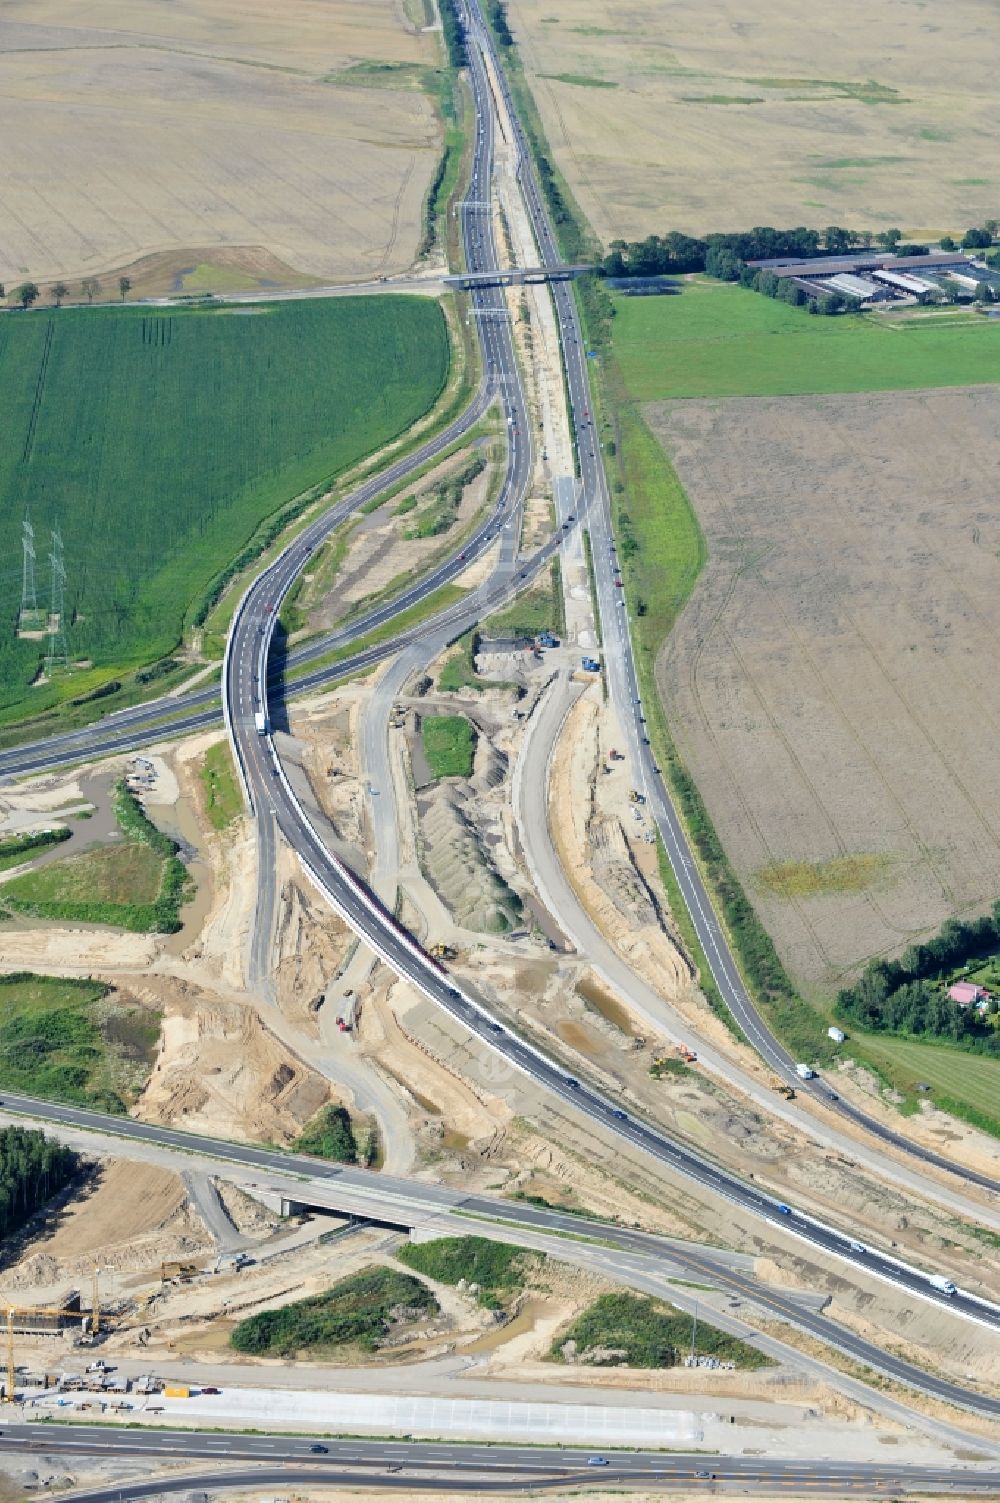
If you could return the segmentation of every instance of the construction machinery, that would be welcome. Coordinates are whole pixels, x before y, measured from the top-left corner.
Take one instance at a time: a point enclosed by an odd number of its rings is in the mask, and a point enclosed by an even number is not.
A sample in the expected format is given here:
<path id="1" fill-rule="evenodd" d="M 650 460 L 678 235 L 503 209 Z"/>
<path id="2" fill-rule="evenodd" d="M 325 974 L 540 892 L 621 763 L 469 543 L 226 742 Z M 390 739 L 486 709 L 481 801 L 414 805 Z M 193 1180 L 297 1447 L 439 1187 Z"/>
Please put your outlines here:
<path id="1" fill-rule="evenodd" d="M 436 958 L 443 959 L 454 959 L 457 954 L 456 948 L 441 941 L 430 946 L 429 953 Z"/>
<path id="2" fill-rule="evenodd" d="M 782 1083 L 775 1086 L 774 1089 L 787 1100 L 794 1100 L 796 1093 L 794 1088 L 787 1084 Z"/>
<path id="3" fill-rule="evenodd" d="M 689 1064 L 695 1062 L 697 1058 L 697 1054 L 684 1044 L 677 1044 L 677 1052 L 684 1061 Z"/>

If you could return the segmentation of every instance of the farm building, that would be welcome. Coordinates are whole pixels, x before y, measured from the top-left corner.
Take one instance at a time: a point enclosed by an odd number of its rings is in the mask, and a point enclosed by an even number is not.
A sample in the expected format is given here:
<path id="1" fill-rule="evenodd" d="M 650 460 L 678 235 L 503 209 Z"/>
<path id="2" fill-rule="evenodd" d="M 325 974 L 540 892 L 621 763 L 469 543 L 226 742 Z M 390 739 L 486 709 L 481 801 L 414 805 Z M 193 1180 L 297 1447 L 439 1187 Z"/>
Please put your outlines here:
<path id="1" fill-rule="evenodd" d="M 833 291 L 860 303 L 880 302 L 920 296 L 946 285 L 949 278 L 967 289 L 972 289 L 982 280 L 991 280 L 991 274 L 976 266 L 970 257 L 960 252 L 940 252 L 919 256 L 895 256 L 889 253 L 866 251 L 847 256 L 824 257 L 804 261 L 791 258 L 747 263 L 756 270 L 769 270 L 780 280 L 788 279 L 815 298 Z"/>
<path id="2" fill-rule="evenodd" d="M 960 1006 L 969 1006 L 986 1000 L 988 995 L 984 988 L 974 983 L 966 981 L 960 981 L 951 985 L 948 990 L 948 996 Z"/>
<path id="3" fill-rule="evenodd" d="M 840 273 L 826 280 L 824 285 L 831 290 L 857 301 L 867 302 L 882 301 L 891 298 L 893 294 L 891 289 L 872 280 L 848 273 Z"/>

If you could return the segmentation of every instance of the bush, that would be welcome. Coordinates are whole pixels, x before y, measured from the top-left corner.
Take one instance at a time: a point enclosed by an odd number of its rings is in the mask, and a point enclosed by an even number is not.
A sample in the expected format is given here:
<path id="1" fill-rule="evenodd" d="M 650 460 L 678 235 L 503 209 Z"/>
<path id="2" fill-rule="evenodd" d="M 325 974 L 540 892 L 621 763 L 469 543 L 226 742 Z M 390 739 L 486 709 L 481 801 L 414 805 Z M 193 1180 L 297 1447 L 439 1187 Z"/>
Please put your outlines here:
<path id="1" fill-rule="evenodd" d="M 626 1293 L 612 1293 L 601 1296 L 556 1338 L 549 1356 L 562 1361 L 562 1348 L 567 1341 L 573 1340 L 581 1354 L 592 1348 L 605 1348 L 622 1354 L 605 1365 L 625 1365 L 641 1368 L 667 1368 L 676 1365 L 691 1348 L 693 1319 L 649 1297 Z M 756 1349 L 704 1322 L 698 1321 L 694 1352 L 733 1361 L 741 1368 L 757 1368 L 771 1365 L 769 1359 Z"/>
<path id="2" fill-rule="evenodd" d="M 358 1162 L 358 1147 L 350 1115 L 344 1107 L 327 1105 L 308 1123 L 293 1145 L 297 1151 L 340 1162 L 354 1164 Z"/>
<path id="3" fill-rule="evenodd" d="M 247 1354 L 289 1357 L 300 1351 L 356 1346 L 366 1351 L 376 1351 L 394 1323 L 412 1313 L 436 1314 L 439 1308 L 430 1290 L 418 1280 L 390 1268 L 375 1267 L 339 1281 L 326 1293 L 250 1317 L 235 1327 L 229 1341 L 234 1350 Z"/>
<path id="4" fill-rule="evenodd" d="M 478 1301 L 489 1308 L 503 1308 L 513 1296 L 522 1290 L 528 1272 L 544 1263 L 544 1255 L 523 1250 L 513 1245 L 474 1236 L 455 1238 L 439 1238 L 427 1242 L 406 1244 L 396 1255 L 407 1266 L 441 1283 L 453 1286 L 462 1281 L 479 1286 Z"/>

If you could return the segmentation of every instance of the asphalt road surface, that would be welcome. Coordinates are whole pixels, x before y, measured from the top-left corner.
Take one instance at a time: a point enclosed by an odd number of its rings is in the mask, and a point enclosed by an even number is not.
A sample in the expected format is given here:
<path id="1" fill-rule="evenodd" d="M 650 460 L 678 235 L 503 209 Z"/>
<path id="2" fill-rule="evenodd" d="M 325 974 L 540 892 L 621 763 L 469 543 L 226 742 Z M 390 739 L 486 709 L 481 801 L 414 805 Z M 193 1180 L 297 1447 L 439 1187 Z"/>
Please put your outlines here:
<path id="1" fill-rule="evenodd" d="M 149 1497 L 157 1492 L 243 1486 L 255 1487 L 274 1482 L 311 1486 L 346 1484 L 405 1488 L 433 1488 L 510 1490 L 543 1486 L 579 1486 L 584 1480 L 605 1486 L 618 1483 L 709 1489 L 713 1481 L 739 1490 L 799 1486 L 804 1490 L 918 1492 L 955 1490 L 995 1496 L 1000 1486 L 1000 1470 L 994 1467 L 845 1463 L 816 1460 L 774 1460 L 714 1455 L 611 1450 L 606 1453 L 579 1448 L 460 1444 L 356 1438 L 347 1439 L 204 1433 L 191 1430 L 116 1431 L 96 1426 L 47 1424 L 5 1426 L 0 1447 L 50 1455 L 144 1456 L 168 1461 L 181 1457 L 217 1464 L 244 1460 L 258 1465 L 240 1472 L 199 1472 L 129 1484 L 120 1482 L 71 1494 L 76 1503 L 113 1503 L 116 1499 Z M 326 1448 L 325 1454 L 310 1450 L 319 1443 Z M 592 1465 L 595 1455 L 608 1465 Z"/>

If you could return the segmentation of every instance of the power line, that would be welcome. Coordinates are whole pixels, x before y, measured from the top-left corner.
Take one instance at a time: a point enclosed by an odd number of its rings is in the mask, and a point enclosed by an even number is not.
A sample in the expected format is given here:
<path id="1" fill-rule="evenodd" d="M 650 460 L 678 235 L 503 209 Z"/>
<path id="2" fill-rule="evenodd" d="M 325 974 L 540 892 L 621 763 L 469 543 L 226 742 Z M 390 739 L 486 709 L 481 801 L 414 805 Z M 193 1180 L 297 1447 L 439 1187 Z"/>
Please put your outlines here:
<path id="1" fill-rule="evenodd" d="M 26 510 L 22 526 L 22 579 L 21 602 L 18 620 L 18 629 L 20 633 L 36 632 L 44 629 L 45 625 L 44 613 L 39 611 L 38 607 L 35 574 L 35 563 L 36 555 L 34 539 L 34 529 L 28 512 Z"/>
<path id="2" fill-rule="evenodd" d="M 51 570 L 51 606 L 48 625 L 49 644 L 46 659 L 46 672 L 50 677 L 56 668 L 68 667 L 68 649 L 65 630 L 64 609 L 66 571 L 64 563 L 63 544 L 58 526 L 53 526 L 49 559 Z"/>

